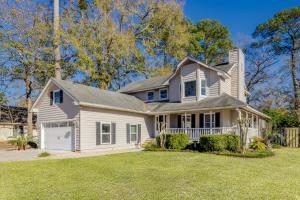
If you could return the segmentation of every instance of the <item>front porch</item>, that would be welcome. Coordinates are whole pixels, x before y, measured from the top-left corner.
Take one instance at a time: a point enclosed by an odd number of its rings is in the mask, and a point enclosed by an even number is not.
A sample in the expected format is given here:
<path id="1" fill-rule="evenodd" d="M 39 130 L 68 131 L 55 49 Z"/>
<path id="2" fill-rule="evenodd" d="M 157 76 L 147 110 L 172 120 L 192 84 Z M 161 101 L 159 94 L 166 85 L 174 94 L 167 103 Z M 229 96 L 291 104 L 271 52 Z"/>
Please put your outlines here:
<path id="1" fill-rule="evenodd" d="M 187 133 L 189 136 L 191 141 L 198 141 L 201 135 L 214 134 L 239 134 L 237 128 L 238 118 L 250 118 L 251 122 L 250 126 L 248 130 L 248 137 L 249 139 L 255 136 L 260 135 L 260 129 L 264 127 L 264 120 L 258 115 L 254 113 L 244 110 L 238 109 L 225 109 L 221 110 L 191 111 L 165 114 L 155 115 L 155 134 L 157 135 L 163 132 L 172 133 Z"/>

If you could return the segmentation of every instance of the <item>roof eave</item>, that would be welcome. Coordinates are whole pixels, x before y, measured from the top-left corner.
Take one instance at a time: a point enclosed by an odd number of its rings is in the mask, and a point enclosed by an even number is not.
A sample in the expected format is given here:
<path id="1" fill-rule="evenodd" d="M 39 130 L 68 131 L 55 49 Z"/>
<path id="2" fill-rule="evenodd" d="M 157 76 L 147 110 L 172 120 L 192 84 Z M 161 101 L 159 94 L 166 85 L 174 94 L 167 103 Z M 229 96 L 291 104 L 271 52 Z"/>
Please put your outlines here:
<path id="1" fill-rule="evenodd" d="M 217 110 L 230 109 L 235 109 L 244 108 L 247 106 L 245 105 L 241 105 L 239 106 L 226 106 L 220 107 L 208 108 L 192 109 L 187 109 L 172 111 L 166 111 L 156 112 L 152 112 L 152 114 L 172 114 L 180 112 L 186 112 L 203 111 Z"/>
<path id="2" fill-rule="evenodd" d="M 41 97 L 43 96 L 50 84 L 51 83 L 53 83 L 61 89 L 67 94 L 76 102 L 78 102 L 78 100 L 66 89 L 53 78 L 50 78 L 46 85 L 37 99 L 34 103 L 30 110 L 30 112 L 37 112 L 36 106 L 40 100 Z"/>
<path id="3" fill-rule="evenodd" d="M 137 90 L 124 91 L 120 91 L 118 92 L 123 93 L 130 94 L 140 92 L 152 90 L 159 89 L 167 87 L 167 83 L 166 85 L 163 84 L 160 86 L 149 88 L 148 88 Z"/>
<path id="4" fill-rule="evenodd" d="M 98 104 L 89 103 L 85 102 L 79 102 L 79 105 L 82 106 L 90 107 L 99 108 L 113 110 L 121 111 L 130 112 L 141 114 L 144 114 L 151 115 L 151 112 L 145 111 L 140 111 L 129 109 L 121 108 L 117 107 L 109 106 Z"/>

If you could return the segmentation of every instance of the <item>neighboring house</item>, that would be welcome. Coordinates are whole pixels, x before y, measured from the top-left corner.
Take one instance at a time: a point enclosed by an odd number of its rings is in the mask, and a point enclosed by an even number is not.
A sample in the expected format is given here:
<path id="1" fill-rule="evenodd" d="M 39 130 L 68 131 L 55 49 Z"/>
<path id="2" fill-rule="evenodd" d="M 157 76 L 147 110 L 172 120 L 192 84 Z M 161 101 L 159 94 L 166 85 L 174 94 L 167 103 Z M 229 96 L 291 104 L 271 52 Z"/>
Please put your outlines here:
<path id="1" fill-rule="evenodd" d="M 0 141 L 5 141 L 10 137 L 26 133 L 27 131 L 27 108 L 20 107 L 14 106 L 0 105 Z M 37 117 L 33 117 L 33 121 L 35 124 L 36 118 Z M 36 135 L 36 132 L 35 131 L 32 133 Z"/>
<path id="2" fill-rule="evenodd" d="M 238 118 L 247 117 L 251 119 L 251 126 L 249 130 L 249 138 L 260 134 L 260 129 L 265 126 L 265 120 L 267 116 L 246 104 L 246 95 L 250 95 L 245 89 L 245 81 L 244 56 L 241 50 L 236 49 L 229 52 L 229 63 L 213 66 L 209 66 L 191 58 L 186 58 L 179 63 L 174 73 L 170 76 L 158 77 L 134 82 L 117 92 L 108 91 L 73 83 L 69 81 L 53 79 L 49 81 L 33 106 L 32 111 L 37 112 L 40 141 L 40 148 L 47 149 L 77 151 L 104 149 L 132 148 L 137 147 L 147 139 L 154 137 L 162 131 L 177 132 L 187 132 L 192 140 L 198 139 L 201 134 L 222 134 L 236 131 Z"/>

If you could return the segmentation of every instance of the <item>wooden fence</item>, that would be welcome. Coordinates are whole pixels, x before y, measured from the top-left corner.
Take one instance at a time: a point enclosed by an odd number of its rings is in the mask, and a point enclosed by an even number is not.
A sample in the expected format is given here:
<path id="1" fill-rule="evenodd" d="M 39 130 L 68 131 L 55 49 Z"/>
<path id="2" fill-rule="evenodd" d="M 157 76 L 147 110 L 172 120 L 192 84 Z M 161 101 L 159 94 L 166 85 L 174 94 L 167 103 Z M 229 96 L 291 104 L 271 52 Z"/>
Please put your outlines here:
<path id="1" fill-rule="evenodd" d="M 298 148 L 299 146 L 299 128 L 285 128 L 285 132 L 284 130 L 286 141 L 286 145 L 289 147 Z"/>

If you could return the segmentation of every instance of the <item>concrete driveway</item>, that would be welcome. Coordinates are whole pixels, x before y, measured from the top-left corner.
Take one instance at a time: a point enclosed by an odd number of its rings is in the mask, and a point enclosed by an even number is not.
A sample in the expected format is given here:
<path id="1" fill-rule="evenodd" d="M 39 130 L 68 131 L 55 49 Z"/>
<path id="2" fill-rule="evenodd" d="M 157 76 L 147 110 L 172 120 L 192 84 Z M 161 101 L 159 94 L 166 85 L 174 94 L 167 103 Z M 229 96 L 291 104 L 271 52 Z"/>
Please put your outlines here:
<path id="1" fill-rule="evenodd" d="M 38 155 L 42 152 L 39 150 L 33 149 L 29 149 L 25 151 L 9 150 L 1 150 L 0 153 L 0 162 L 11 161 L 18 161 L 29 160 L 33 160 L 38 159 Z"/>
<path id="2" fill-rule="evenodd" d="M 0 162 L 21 161 L 39 160 L 52 159 L 62 159 L 71 158 L 90 157 L 97 156 L 114 154 L 140 151 L 143 149 L 130 149 L 107 151 L 99 151 L 83 152 L 81 153 L 77 152 L 57 151 L 47 151 L 50 155 L 51 156 L 41 158 L 37 156 L 42 152 L 45 152 L 45 150 L 32 149 L 28 149 L 24 151 L 23 150 L 19 151 L 15 150 L 0 150 Z"/>

